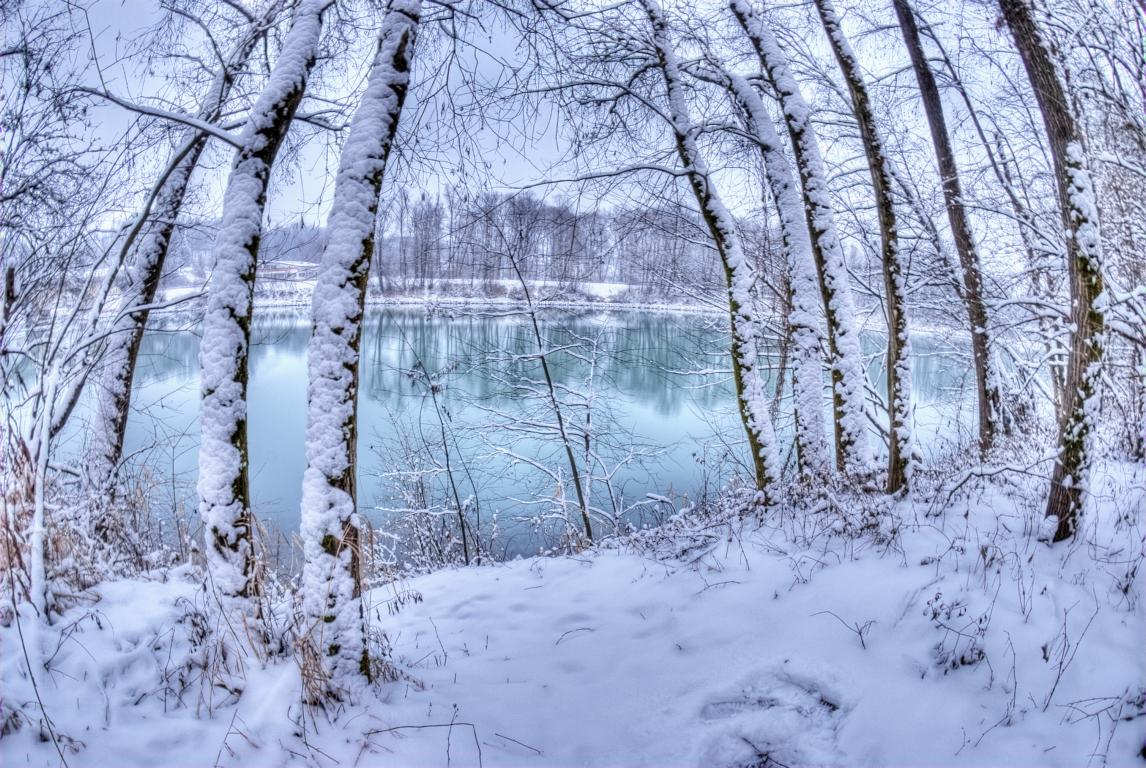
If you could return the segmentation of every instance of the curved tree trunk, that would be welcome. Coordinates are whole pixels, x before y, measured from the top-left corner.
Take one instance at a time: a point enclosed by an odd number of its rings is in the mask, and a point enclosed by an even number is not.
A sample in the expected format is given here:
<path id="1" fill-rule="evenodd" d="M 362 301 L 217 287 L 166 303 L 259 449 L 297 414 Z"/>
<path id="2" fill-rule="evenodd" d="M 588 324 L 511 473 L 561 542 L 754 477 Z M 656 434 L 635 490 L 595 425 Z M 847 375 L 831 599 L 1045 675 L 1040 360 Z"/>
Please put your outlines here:
<path id="1" fill-rule="evenodd" d="M 1100 232 L 1095 191 L 1088 165 L 1085 138 L 1046 43 L 1027 0 L 1000 0 L 999 4 L 1019 52 L 1042 113 L 1053 160 L 1064 232 L 1068 233 L 1067 254 L 1073 328 L 1070 340 L 1065 393 L 1067 399 L 1060 422 L 1059 453 L 1052 472 L 1046 515 L 1054 525 L 1054 542 L 1073 537 L 1082 508 L 1090 457 L 1088 442 L 1098 412 L 1105 319 L 1097 302 L 1104 289 Z"/>
<path id="2" fill-rule="evenodd" d="M 928 30 L 927 36 L 931 38 L 944 64 L 947 79 L 966 108 L 969 117 L 994 176 L 1006 194 L 1025 253 L 1027 273 L 1032 294 L 1046 300 L 1053 298 L 1053 291 L 1047 283 L 1045 262 L 1049 256 L 1052 260 L 1065 257 L 1063 245 L 1056 232 L 1047 232 L 1045 227 L 1040 227 L 1035 216 L 1022 200 L 1017 190 L 1001 137 L 996 134 L 994 140 L 988 137 L 977 108 L 960 78 L 956 67 L 938 38 Z M 1050 361 L 1050 375 L 1053 391 L 1053 401 L 1056 417 L 1061 414 L 1063 398 L 1063 367 L 1058 361 L 1059 356 L 1051 318 L 1041 313 L 1036 317 L 1046 358 Z M 995 413 L 996 431 L 1000 428 L 1007 434 L 1012 427 L 1011 418 L 1000 396 L 998 402 L 1002 409 Z M 989 338 L 985 344 L 988 355 L 988 372 L 995 377 L 996 390 L 1002 386 L 992 344 Z M 956 287 L 963 302 L 964 282 L 956 278 Z M 928 28 L 916 7 L 911 16 Z M 954 173 L 951 178 L 959 179 Z M 1065 360 L 1065 350 L 1061 357 Z"/>
<path id="3" fill-rule="evenodd" d="M 366 642 L 366 617 L 362 599 L 361 521 L 356 500 L 357 400 L 359 381 L 359 351 L 379 197 L 409 82 L 410 61 L 421 10 L 421 0 L 393 0 L 384 18 L 366 90 L 352 120 L 341 158 L 327 230 L 329 234 L 312 300 L 313 327 L 308 349 L 308 412 L 306 436 L 307 467 L 303 479 L 300 532 L 304 548 L 303 585 L 305 614 L 326 656 L 328 678 L 336 690 L 357 675 L 369 678 L 371 671 Z"/>
<path id="4" fill-rule="evenodd" d="M 317 54 L 323 13 L 331 0 L 301 0 L 269 80 L 252 109 L 225 189 L 222 221 L 215 245 L 215 263 L 208 287 L 209 292 L 200 345 L 201 385 L 201 437 L 198 486 L 200 516 L 206 529 L 208 573 L 221 595 L 233 597 L 252 597 L 256 592 L 253 523 L 249 492 L 247 426 L 248 353 L 257 257 L 268 184 L 273 163 L 302 97 Z"/>
<path id="5" fill-rule="evenodd" d="M 787 318 L 792 341 L 791 360 L 793 383 L 797 459 L 801 474 L 812 477 L 827 475 L 830 470 L 830 454 L 824 427 L 823 408 L 823 382 L 818 287 L 812 245 L 803 217 L 802 200 L 789 163 L 782 150 L 780 141 L 760 95 L 743 76 L 725 72 L 723 78 L 727 87 L 745 114 L 747 127 L 761 153 L 767 183 L 777 206 L 788 275 L 790 305 Z"/>
<path id="6" fill-rule="evenodd" d="M 855 327 L 855 311 L 842 248 L 835 225 L 819 144 L 810 121 L 811 111 L 789 69 L 787 60 L 770 30 L 762 23 L 746 0 L 731 0 L 730 7 L 754 48 L 766 77 L 779 98 L 792 145 L 803 192 L 805 217 L 811 239 L 827 326 L 828 341 L 832 367 L 833 409 L 837 470 L 865 478 L 871 473 L 872 462 L 865 417 L 866 378 L 858 332 Z"/>
<path id="7" fill-rule="evenodd" d="M 858 60 L 845 35 L 831 0 L 815 0 L 816 7 L 847 85 L 854 114 L 858 123 L 872 181 L 881 235 L 881 261 L 885 292 L 886 319 L 888 328 L 886 372 L 888 404 L 890 423 L 887 492 L 893 494 L 908 488 L 913 454 L 911 395 L 910 344 L 906 312 L 906 272 L 899 250 L 898 233 L 889 162 L 871 105 L 869 92 L 860 71 Z"/>
<path id="8" fill-rule="evenodd" d="M 775 486 L 781 475 L 758 355 L 759 323 L 753 315 L 751 292 L 755 278 L 752 266 L 745 256 L 733 218 L 721 199 L 695 141 L 695 128 L 690 117 L 683 86 L 680 64 L 672 47 L 666 19 L 655 0 L 641 0 L 652 27 L 652 41 L 665 85 L 677 154 L 722 262 L 728 293 L 731 334 L 731 360 L 740 413 L 747 435 L 753 462 L 757 490 L 762 493 L 765 506 L 775 500 Z"/>
<path id="9" fill-rule="evenodd" d="M 946 210 L 962 272 L 962 298 L 967 311 L 971 335 L 972 354 L 975 370 L 978 411 L 980 456 L 985 457 L 992 447 L 1002 415 L 999 385 L 992 369 L 992 350 L 979 256 L 964 203 L 959 174 L 947 127 L 940 94 L 934 75 L 924 53 L 916 19 L 908 0 L 892 0 L 909 53 L 929 126 L 940 174 Z"/>
<path id="10" fill-rule="evenodd" d="M 131 390 L 137 360 L 149 313 L 148 308 L 154 301 L 175 225 L 192 175 L 209 137 L 195 128 L 183 131 L 179 146 L 189 147 L 160 190 L 152 207 L 152 221 L 141 243 L 124 270 L 127 283 L 123 289 L 117 318 L 109 333 L 98 394 L 97 423 L 92 432 L 94 443 L 89 452 L 86 470 L 93 495 L 101 505 L 114 493 L 114 479 L 123 451 L 123 441 L 130 408 Z M 258 20 L 252 21 L 217 75 L 196 118 L 204 122 L 216 122 L 230 93 L 236 73 L 247 61 L 278 7 L 277 1 Z"/>

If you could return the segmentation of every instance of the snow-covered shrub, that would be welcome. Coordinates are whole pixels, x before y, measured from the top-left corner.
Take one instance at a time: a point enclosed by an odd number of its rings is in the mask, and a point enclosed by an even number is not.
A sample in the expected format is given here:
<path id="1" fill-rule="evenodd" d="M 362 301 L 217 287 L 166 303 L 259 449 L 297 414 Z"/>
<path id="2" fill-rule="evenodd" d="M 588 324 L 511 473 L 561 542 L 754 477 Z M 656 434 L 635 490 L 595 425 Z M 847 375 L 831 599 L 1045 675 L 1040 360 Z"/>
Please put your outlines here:
<path id="1" fill-rule="evenodd" d="M 946 673 L 967 666 L 974 666 L 986 658 L 983 640 L 990 622 L 990 610 L 971 613 L 965 598 L 945 598 L 941 592 L 937 592 L 927 601 L 925 614 L 935 627 L 943 632 L 942 638 L 933 649 L 935 665 Z"/>
<path id="2" fill-rule="evenodd" d="M 99 509 L 92 509 L 91 500 L 77 477 L 63 473 L 47 478 L 43 492 L 45 527 L 44 565 L 50 612 L 58 613 L 85 600 L 87 590 L 110 577 L 130 578 L 185 562 L 191 550 L 190 529 L 180 510 L 154 509 L 151 494 L 158 481 L 145 470 L 124 478 L 122 491 Z M 35 501 L 33 473 L 21 471 L 22 463 L 13 461 L 11 474 L 6 473 L 4 494 L 7 513 L 0 520 L 0 583 L 7 598 L 13 593 L 26 595 L 29 587 L 28 529 Z"/>
<path id="3" fill-rule="evenodd" d="M 449 566 L 466 564 L 466 554 L 473 563 L 485 561 L 496 544 L 496 526 L 484 538 L 473 517 L 473 497 L 463 498 L 460 513 L 447 490 L 446 470 L 434 459 L 433 447 L 415 438 L 421 431 L 396 421 L 392 439 L 377 442 L 374 449 L 381 454 L 382 465 L 392 468 L 381 476 L 381 490 L 386 497 L 398 499 L 401 507 L 383 509 L 387 519 L 384 530 L 369 530 L 367 537 L 366 580 L 375 583 L 384 571 L 406 574 L 427 572 Z"/>

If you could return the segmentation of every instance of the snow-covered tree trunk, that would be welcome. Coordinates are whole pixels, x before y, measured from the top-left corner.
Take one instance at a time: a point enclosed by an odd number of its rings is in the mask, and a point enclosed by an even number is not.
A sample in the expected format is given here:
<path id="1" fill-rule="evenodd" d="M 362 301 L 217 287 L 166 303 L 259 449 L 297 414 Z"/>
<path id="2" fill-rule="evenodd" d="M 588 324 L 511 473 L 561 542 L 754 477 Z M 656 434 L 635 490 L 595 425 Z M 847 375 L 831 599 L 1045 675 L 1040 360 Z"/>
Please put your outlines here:
<path id="1" fill-rule="evenodd" d="M 1054 529 L 1053 540 L 1057 542 L 1074 536 L 1082 509 L 1090 460 L 1089 438 L 1098 417 L 1105 322 L 1102 306 L 1104 286 L 1101 242 L 1096 198 L 1082 129 L 1045 40 L 1027 0 L 1000 0 L 999 5 L 1019 52 L 1044 119 L 1056 176 L 1062 222 L 1067 239 L 1067 261 L 1071 300 L 1070 317 L 1072 326 L 1065 389 L 1066 401 L 1060 422 L 1059 451 L 1052 474 L 1046 514 Z"/>
<path id="2" fill-rule="evenodd" d="M 1132 456 L 1140 461 L 1146 461 L 1146 343 L 1138 343 L 1133 350 L 1133 367 L 1132 374 L 1133 390 L 1136 396 L 1134 412 L 1138 421 L 1130 427 L 1132 433 L 1131 444 Z"/>
<path id="3" fill-rule="evenodd" d="M 856 476 L 865 477 L 872 472 L 872 457 L 866 430 L 865 402 L 866 378 L 853 301 L 842 248 L 835 225 L 820 148 L 811 123 L 811 110 L 790 71 L 787 59 L 771 32 L 759 18 L 746 0 L 731 0 L 730 6 L 756 53 L 769 82 L 778 95 L 792 146 L 803 193 L 805 217 L 810 234 L 825 315 L 832 368 L 833 407 L 837 469 Z"/>
<path id="4" fill-rule="evenodd" d="M 998 381 L 992 368 L 992 349 L 979 255 L 964 204 L 959 172 L 947 127 L 942 101 L 933 72 L 924 52 L 914 12 L 907 0 L 893 0 L 900 28 L 908 49 L 928 122 L 939 169 L 947 214 L 962 273 L 962 298 L 968 315 L 977 392 L 980 455 L 985 456 L 991 448 L 1000 426 L 1002 407 Z"/>
<path id="5" fill-rule="evenodd" d="M 122 456 L 124 436 L 130 408 L 132 382 L 139 351 L 149 314 L 147 307 L 153 303 L 179 213 L 192 175 L 209 138 L 207 133 L 191 128 L 182 132 L 177 144 L 183 156 L 173 158 L 174 165 L 151 205 L 151 223 L 123 270 L 126 282 L 122 289 L 116 320 L 108 332 L 102 375 L 98 388 L 97 423 L 93 429 L 86 470 L 91 491 L 98 504 L 114 493 L 114 477 Z M 229 95 L 238 70 L 244 65 L 263 33 L 278 4 L 274 3 L 267 11 L 252 21 L 214 79 L 196 118 L 204 123 L 217 120 Z"/>
<path id="6" fill-rule="evenodd" d="M 719 195 L 696 141 L 697 128 L 689 115 L 680 64 L 673 48 L 664 14 L 655 0 L 640 0 L 652 27 L 652 42 L 666 89 L 670 120 L 678 156 L 723 265 L 728 293 L 731 331 L 731 353 L 733 373 L 741 418 L 745 428 L 753 460 L 757 490 L 764 494 L 764 504 L 770 504 L 774 500 L 780 469 L 767 399 L 761 374 L 758 345 L 761 335 L 758 321 L 752 314 L 753 303 L 751 293 L 755 279 L 753 267 L 746 258 L 735 222 Z"/>
<path id="7" fill-rule="evenodd" d="M 783 152 L 780 141 L 759 93 L 743 76 L 725 72 L 728 88 L 745 114 L 747 127 L 761 153 L 766 180 L 778 210 L 783 249 L 788 275 L 790 305 L 787 320 L 790 329 L 797 459 L 801 473 L 813 477 L 826 475 L 830 470 L 830 454 L 824 427 L 823 398 L 824 393 L 818 287 L 812 245 L 804 219 L 802 199 L 789 163 Z"/>
<path id="8" fill-rule="evenodd" d="M 246 394 L 248 377 L 248 352 L 257 256 L 271 167 L 305 91 L 307 80 L 316 59 L 323 13 L 331 0 L 301 0 L 268 81 L 251 110 L 225 190 L 223 216 L 214 247 L 215 263 L 208 286 L 209 295 L 200 344 L 201 385 L 201 437 L 198 486 L 200 516 L 206 529 L 208 570 L 216 588 L 224 595 L 249 597 L 255 588 L 254 571 L 253 521 L 249 495 Z"/>
<path id="9" fill-rule="evenodd" d="M 910 342 L 906 312 L 906 270 L 899 247 L 897 220 L 892 192 L 892 176 L 887 155 L 871 104 L 870 95 L 861 73 L 858 60 L 843 30 L 832 0 L 815 0 L 815 5 L 848 88 L 853 112 L 858 123 L 873 185 L 881 237 L 881 263 L 885 291 L 884 296 L 888 332 L 886 370 L 888 406 L 890 420 L 887 492 L 893 494 L 909 487 L 913 450 L 911 396 Z"/>
<path id="10" fill-rule="evenodd" d="M 300 531 L 304 549 L 303 585 L 305 613 L 327 660 L 329 680 L 338 687 L 358 674 L 369 678 L 370 666 L 366 643 L 366 617 L 362 601 L 361 519 L 356 506 L 357 401 L 362 320 L 375 234 L 375 219 L 381 187 L 408 87 L 411 57 L 421 10 L 421 0 L 393 0 L 382 23 L 377 50 L 363 97 L 353 117 L 341 157 L 327 229 L 329 235 L 312 300 L 313 327 L 308 349 L 308 414 L 306 436 L 306 468 L 303 480 Z"/>

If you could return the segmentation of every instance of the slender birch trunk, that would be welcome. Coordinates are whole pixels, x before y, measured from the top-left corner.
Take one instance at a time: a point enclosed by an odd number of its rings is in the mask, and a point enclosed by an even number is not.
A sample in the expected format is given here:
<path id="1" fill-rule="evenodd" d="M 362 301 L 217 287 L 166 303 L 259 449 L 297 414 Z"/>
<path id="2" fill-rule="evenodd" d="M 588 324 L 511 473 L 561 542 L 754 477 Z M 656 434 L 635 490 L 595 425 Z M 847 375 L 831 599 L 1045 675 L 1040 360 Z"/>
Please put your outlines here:
<path id="1" fill-rule="evenodd" d="M 421 12 L 421 0 L 392 0 L 383 21 L 366 89 L 353 118 L 340 161 L 328 225 L 329 236 L 312 299 L 313 327 L 308 349 L 308 424 L 306 434 L 307 466 L 302 483 L 301 532 L 305 557 L 303 571 L 304 608 L 310 625 L 319 633 L 331 682 L 338 686 L 357 676 L 371 677 L 366 618 L 362 597 L 362 523 L 356 499 L 357 403 L 362 322 L 374 239 L 378 201 L 408 87 L 411 57 Z"/>
<path id="2" fill-rule="evenodd" d="M 524 297 L 531 328 L 538 351 L 538 358 L 546 386 L 546 395 L 554 414 L 560 438 L 564 448 L 587 541 L 591 543 L 594 539 L 589 504 L 591 488 L 587 487 L 582 469 L 589 470 L 588 465 L 579 468 L 574 451 L 574 446 L 549 365 L 548 350 L 544 335 L 541 330 L 536 308 L 521 263 L 509 248 L 507 252 L 511 266 L 520 284 Z"/>
<path id="3" fill-rule="evenodd" d="M 914 12 L 907 0 L 893 0 L 900 28 L 909 52 L 928 122 L 939 169 L 947 214 L 962 273 L 962 298 L 967 312 L 971 335 L 972 356 L 975 368 L 979 429 L 979 450 L 982 458 L 990 451 L 1000 427 L 1002 412 L 999 385 L 992 369 L 992 346 L 979 256 L 964 203 L 959 173 L 947 126 L 941 98 L 933 72 L 925 56 Z"/>
<path id="4" fill-rule="evenodd" d="M 756 486 L 766 505 L 774 502 L 780 473 L 774 433 L 760 369 L 758 345 L 761 335 L 758 321 L 752 313 L 752 288 L 755 281 L 754 269 L 746 257 L 732 216 L 722 201 L 696 143 L 696 128 L 690 117 L 683 86 L 680 64 L 672 47 L 666 19 L 655 0 L 640 0 L 652 27 L 652 41 L 665 85 L 677 154 L 723 265 L 728 293 L 731 334 L 731 359 L 740 412 L 752 456 Z"/>
<path id="5" fill-rule="evenodd" d="M 892 494 L 909 489 L 913 449 L 911 398 L 910 342 L 906 309 L 906 271 L 899 248 L 897 219 L 892 192 L 892 177 L 887 156 L 871 104 L 870 95 L 861 73 L 858 60 L 843 30 L 832 0 L 815 0 L 815 5 L 829 39 L 835 57 L 847 84 L 853 112 L 858 123 L 872 181 L 881 236 L 881 262 L 885 293 L 884 299 L 888 332 L 886 371 L 888 406 L 890 420 L 887 492 Z"/>
<path id="6" fill-rule="evenodd" d="M 1057 181 L 1062 223 L 1067 236 L 1067 261 L 1071 301 L 1070 318 L 1073 326 L 1070 339 L 1065 393 L 1067 398 L 1060 423 L 1059 451 L 1052 473 L 1046 516 L 1054 528 L 1053 541 L 1061 541 L 1073 537 L 1083 505 L 1085 488 L 1091 457 L 1088 442 L 1098 414 L 1105 321 L 1100 301 L 1104 288 L 1099 220 L 1094 186 L 1088 164 L 1085 138 L 1039 24 L 1026 0 L 999 0 L 999 4 L 1020 55 L 1043 116 Z"/>
<path id="7" fill-rule="evenodd" d="M 854 305 L 843 253 L 829 200 L 827 181 L 818 141 L 810 121 L 811 110 L 790 71 L 787 59 L 771 32 L 761 21 L 746 0 L 730 0 L 730 7 L 753 47 L 768 81 L 779 97 L 792 146 L 803 193 L 805 217 L 811 239 L 827 326 L 828 342 L 832 368 L 833 412 L 837 470 L 859 477 L 869 477 L 872 467 L 871 452 L 867 436 L 865 410 L 866 376 L 855 318 Z"/>
<path id="8" fill-rule="evenodd" d="M 208 572 L 220 594 L 232 597 L 253 597 L 256 593 L 253 518 L 250 505 L 247 430 L 247 394 L 249 346 L 256 264 L 270 173 L 279 148 L 288 131 L 316 59 L 324 12 L 332 0 L 301 0 L 270 77 L 250 113 L 226 187 L 222 222 L 215 244 L 215 263 L 208 287 L 209 292 L 200 345 L 201 385 L 201 437 L 198 486 L 200 516 L 206 529 Z"/>

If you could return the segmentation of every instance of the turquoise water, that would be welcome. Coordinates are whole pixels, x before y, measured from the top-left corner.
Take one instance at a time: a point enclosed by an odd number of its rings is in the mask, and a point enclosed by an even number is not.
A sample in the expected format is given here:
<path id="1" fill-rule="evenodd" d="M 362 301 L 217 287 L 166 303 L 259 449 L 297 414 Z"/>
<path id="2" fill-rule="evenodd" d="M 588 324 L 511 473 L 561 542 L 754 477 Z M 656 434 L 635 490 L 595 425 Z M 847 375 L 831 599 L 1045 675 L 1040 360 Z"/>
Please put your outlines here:
<path id="1" fill-rule="evenodd" d="M 373 308 L 368 313 L 363 341 L 358 482 L 360 506 L 379 530 L 398 530 L 394 522 L 413 509 L 431 509 L 443 526 L 454 524 L 458 498 L 467 511 L 468 523 L 490 533 L 496 517 L 498 555 L 532 554 L 561 532 L 563 511 L 577 517 L 569 465 L 542 379 L 532 327 L 524 315 L 504 312 Z M 552 374 L 579 470 L 585 476 L 597 532 L 609 532 L 622 525 L 649 525 L 721 488 L 744 465 L 745 451 L 727 373 L 727 334 L 719 317 L 680 313 L 547 311 L 540 316 Z M 304 457 L 307 321 L 305 313 L 276 311 L 258 316 L 253 333 L 249 403 L 252 496 L 256 516 L 285 535 L 297 529 Z M 151 479 L 160 501 L 193 510 L 197 444 L 198 340 L 195 329 L 169 319 L 144 339 L 126 445 L 134 472 Z M 964 400 L 968 365 L 939 340 L 914 341 L 914 397 L 920 440 L 926 447 L 968 431 Z M 877 339 L 870 342 L 872 388 L 882 389 Z M 781 414 L 777 427 L 786 446 L 791 424 Z"/>

